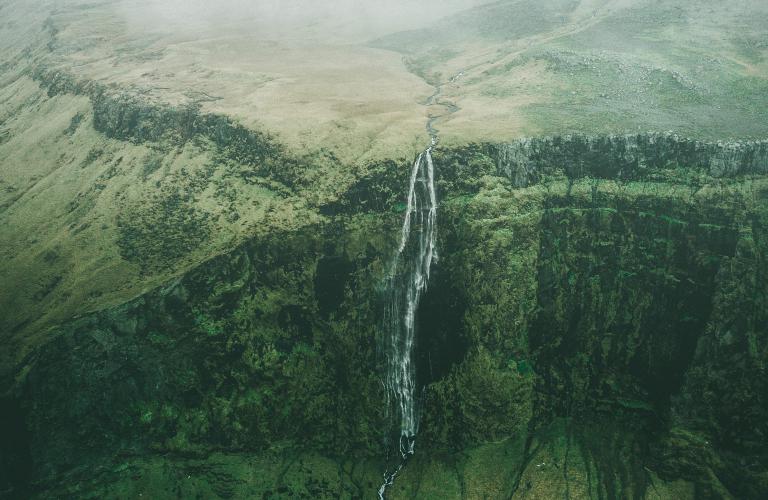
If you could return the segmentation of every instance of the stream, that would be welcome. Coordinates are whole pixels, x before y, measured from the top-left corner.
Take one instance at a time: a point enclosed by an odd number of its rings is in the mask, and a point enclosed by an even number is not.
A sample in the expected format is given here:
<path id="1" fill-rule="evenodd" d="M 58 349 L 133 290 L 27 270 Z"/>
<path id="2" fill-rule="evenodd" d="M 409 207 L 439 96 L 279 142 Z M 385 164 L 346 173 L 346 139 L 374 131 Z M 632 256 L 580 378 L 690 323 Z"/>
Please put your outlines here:
<path id="1" fill-rule="evenodd" d="M 387 401 L 386 407 L 395 414 L 390 416 L 395 422 L 399 421 L 399 433 L 397 449 L 399 456 L 398 466 L 384 473 L 384 480 L 378 491 L 379 500 L 384 500 L 386 490 L 414 453 L 419 421 L 419 395 L 417 389 L 415 365 L 413 357 L 417 336 L 416 323 L 419 301 L 427 289 L 432 262 L 437 260 L 437 201 L 432 150 L 439 143 L 438 131 L 434 126 L 437 120 L 460 109 L 454 103 L 440 101 L 443 83 L 435 86 L 435 92 L 426 100 L 426 106 L 444 106 L 448 113 L 430 116 L 425 127 L 430 136 L 430 144 L 416 159 L 412 165 L 405 213 L 399 246 L 386 282 L 387 299 L 384 314 L 384 349 L 386 356 L 386 373 L 384 379 Z M 454 83 L 464 73 L 459 73 L 447 82 Z"/>

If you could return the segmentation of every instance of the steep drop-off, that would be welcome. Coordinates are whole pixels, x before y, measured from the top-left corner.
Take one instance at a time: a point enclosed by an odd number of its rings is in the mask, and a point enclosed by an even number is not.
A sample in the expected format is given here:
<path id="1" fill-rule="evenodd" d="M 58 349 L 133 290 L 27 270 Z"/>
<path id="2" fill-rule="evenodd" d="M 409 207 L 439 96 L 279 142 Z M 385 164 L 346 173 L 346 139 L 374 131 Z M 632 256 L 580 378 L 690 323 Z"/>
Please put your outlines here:
<path id="1" fill-rule="evenodd" d="M 258 16 L 232 16 L 223 39 L 216 23 L 187 24 L 187 9 L 159 17 L 147 1 L 9 0 L 0 4 L 0 368 L 0 498 L 374 498 L 389 464 L 383 451 L 404 433 L 386 412 L 385 310 L 392 291 L 387 278 L 401 239 L 413 155 L 439 127 L 442 141 L 433 153 L 441 255 L 410 330 L 418 332 L 410 363 L 419 410 L 418 449 L 386 493 L 388 498 L 645 499 L 768 498 L 768 288 L 768 142 L 732 140 L 766 137 L 766 8 L 755 1 L 556 1 L 505 0 L 461 11 L 459 4 L 415 21 L 412 32 L 395 22 L 376 30 L 337 15 L 286 24 Z M 603 135 L 669 128 L 709 143 L 668 134 Z"/>
<path id="2" fill-rule="evenodd" d="M 424 393 L 419 450 L 390 490 L 391 498 L 763 498 L 768 491 L 766 372 L 768 325 L 768 181 L 765 143 L 705 144 L 670 136 L 566 137 L 434 151 L 441 215 L 440 258 L 419 308 L 416 378 Z M 399 241 L 407 171 L 383 164 L 371 167 L 340 199 L 320 205 L 323 222 L 256 237 L 128 303 L 69 321 L 48 334 L 52 340 L 19 365 L 3 402 L 1 491 L 92 498 L 145 494 L 149 496 L 371 498 L 380 483 L 385 422 L 382 359 L 377 354 L 388 266 Z"/>

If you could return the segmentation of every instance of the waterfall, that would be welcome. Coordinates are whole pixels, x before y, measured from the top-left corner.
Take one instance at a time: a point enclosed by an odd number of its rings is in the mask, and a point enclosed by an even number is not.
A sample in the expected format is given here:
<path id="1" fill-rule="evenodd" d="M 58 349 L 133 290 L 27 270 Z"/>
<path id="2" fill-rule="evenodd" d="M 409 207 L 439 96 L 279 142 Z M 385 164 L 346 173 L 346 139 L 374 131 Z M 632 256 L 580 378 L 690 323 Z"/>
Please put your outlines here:
<path id="1" fill-rule="evenodd" d="M 437 259 L 436 242 L 437 203 L 434 180 L 434 169 L 431 154 L 433 144 L 417 157 L 411 171 L 406 211 L 402 227 L 400 244 L 387 280 L 387 299 L 384 322 L 384 350 L 386 357 L 386 371 L 384 383 L 387 395 L 387 408 L 392 411 L 394 421 L 399 423 L 398 451 L 401 459 L 398 467 L 385 473 L 384 481 L 379 490 L 379 498 L 383 500 L 386 487 L 390 485 L 408 458 L 414 453 L 415 439 L 418 430 L 419 414 L 415 367 L 413 357 L 416 340 L 416 316 L 420 298 L 427 288 L 432 261 Z"/>

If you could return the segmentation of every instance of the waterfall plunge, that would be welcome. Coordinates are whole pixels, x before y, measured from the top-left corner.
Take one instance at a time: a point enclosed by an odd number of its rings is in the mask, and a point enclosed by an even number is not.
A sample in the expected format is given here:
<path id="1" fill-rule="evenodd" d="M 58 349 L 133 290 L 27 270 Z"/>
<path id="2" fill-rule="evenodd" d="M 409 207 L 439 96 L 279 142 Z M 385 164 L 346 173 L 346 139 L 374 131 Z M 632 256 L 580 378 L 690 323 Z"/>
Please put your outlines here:
<path id="1" fill-rule="evenodd" d="M 388 300 L 385 312 L 385 335 L 386 371 L 385 382 L 387 397 L 387 408 L 394 410 L 393 418 L 401 423 L 398 447 L 402 462 L 394 471 L 385 473 L 385 480 L 379 490 L 379 498 L 383 500 L 385 488 L 391 484 L 407 458 L 414 453 L 415 437 L 418 430 L 418 402 L 413 354 L 416 338 L 416 315 L 420 298 L 427 288 L 432 261 L 437 259 L 436 244 L 436 234 L 437 204 L 434 181 L 434 169 L 430 146 L 415 160 L 411 172 L 405 217 L 402 228 L 401 241 L 387 281 Z"/>

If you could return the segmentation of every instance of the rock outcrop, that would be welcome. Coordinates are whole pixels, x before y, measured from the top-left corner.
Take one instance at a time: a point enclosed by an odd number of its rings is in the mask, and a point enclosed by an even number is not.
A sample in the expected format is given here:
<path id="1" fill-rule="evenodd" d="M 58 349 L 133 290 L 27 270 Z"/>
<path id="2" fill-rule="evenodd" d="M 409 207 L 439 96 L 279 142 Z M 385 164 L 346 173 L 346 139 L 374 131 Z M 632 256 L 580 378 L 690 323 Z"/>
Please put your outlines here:
<path id="1" fill-rule="evenodd" d="M 666 135 L 616 138 L 554 138 L 435 151 L 441 209 L 440 259 L 419 315 L 418 376 L 425 394 L 419 453 L 392 489 L 392 497 L 420 495 L 439 487 L 444 498 L 460 497 L 462 489 L 523 498 L 568 494 L 586 498 L 666 498 L 759 498 L 766 493 L 766 383 L 768 196 L 764 143 L 703 144 Z M 95 495 L 104 488 L 147 488 L 142 476 L 172 489 L 180 486 L 167 467 L 221 477 L 220 493 L 259 495 L 311 492 L 320 497 L 370 495 L 384 457 L 379 456 L 385 427 L 376 340 L 381 319 L 381 284 L 395 246 L 402 205 L 400 179 L 389 166 L 373 167 L 335 203 L 323 206 L 327 222 L 256 238 L 129 303 L 58 326 L 52 341 L 20 365 L 17 382 L 5 402 L 11 411 L 3 428 L 12 463 L 21 473 L 3 478 L 6 491 Z M 245 480 L 239 464 L 276 454 L 313 465 L 281 472 L 259 466 L 263 476 L 259 485 Z"/>

